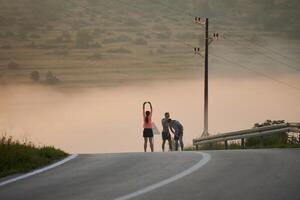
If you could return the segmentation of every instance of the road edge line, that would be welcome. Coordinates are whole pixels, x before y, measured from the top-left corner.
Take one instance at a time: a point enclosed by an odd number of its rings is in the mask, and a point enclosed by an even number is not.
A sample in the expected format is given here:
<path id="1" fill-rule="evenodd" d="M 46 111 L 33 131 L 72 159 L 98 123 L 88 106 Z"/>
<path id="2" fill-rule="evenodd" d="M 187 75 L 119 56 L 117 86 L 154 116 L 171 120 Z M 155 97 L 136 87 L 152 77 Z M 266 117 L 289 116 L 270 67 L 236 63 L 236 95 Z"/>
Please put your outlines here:
<path id="1" fill-rule="evenodd" d="M 120 197 L 113 199 L 116 200 L 128 200 L 130 199 L 141 195 L 152 191 L 159 188 L 176 181 L 186 176 L 191 174 L 203 166 L 210 161 L 211 157 L 208 153 L 200 152 L 193 152 L 196 153 L 201 154 L 203 158 L 197 163 L 191 167 L 183 171 L 176 175 L 159 182 L 151 185 L 136 191 Z"/>
<path id="2" fill-rule="evenodd" d="M 79 155 L 77 154 L 74 154 L 70 155 L 64 159 L 50 165 L 33 171 L 19 176 L 2 182 L 0 182 L 0 187 L 17 181 L 23 179 L 30 177 L 34 175 L 42 173 L 48 170 L 52 169 L 65 163 L 77 157 Z"/>

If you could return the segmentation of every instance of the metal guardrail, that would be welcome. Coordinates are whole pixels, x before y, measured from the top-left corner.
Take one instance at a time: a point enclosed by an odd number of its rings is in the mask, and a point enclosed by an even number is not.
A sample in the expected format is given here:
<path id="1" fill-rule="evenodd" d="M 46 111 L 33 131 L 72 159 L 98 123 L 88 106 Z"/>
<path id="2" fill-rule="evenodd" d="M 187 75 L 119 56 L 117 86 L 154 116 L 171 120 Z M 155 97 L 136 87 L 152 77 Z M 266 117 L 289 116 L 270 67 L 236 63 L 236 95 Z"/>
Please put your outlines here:
<path id="1" fill-rule="evenodd" d="M 249 129 L 238 131 L 224 133 L 201 138 L 197 138 L 193 140 L 193 144 L 197 149 L 198 145 L 216 142 L 219 142 L 224 141 L 225 143 L 225 148 L 227 148 L 227 141 L 230 140 L 234 140 L 241 139 L 241 143 L 242 147 L 245 147 L 244 139 L 248 138 L 273 134 L 291 132 L 300 133 L 300 123 L 281 123 L 283 124 L 279 124 L 261 127 Z"/>

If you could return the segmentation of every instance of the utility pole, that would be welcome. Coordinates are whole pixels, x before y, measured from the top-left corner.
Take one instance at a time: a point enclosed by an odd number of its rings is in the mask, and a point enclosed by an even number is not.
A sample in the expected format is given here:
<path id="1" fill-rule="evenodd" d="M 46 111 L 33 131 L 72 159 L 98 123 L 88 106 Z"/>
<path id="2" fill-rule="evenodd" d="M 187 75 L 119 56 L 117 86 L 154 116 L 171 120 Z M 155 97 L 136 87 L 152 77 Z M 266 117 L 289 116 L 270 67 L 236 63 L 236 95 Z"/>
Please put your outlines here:
<path id="1" fill-rule="evenodd" d="M 209 136 L 208 129 L 208 48 L 210 43 L 215 40 L 218 40 L 219 36 L 219 33 L 213 33 L 213 36 L 211 41 L 209 41 L 209 19 L 205 17 L 205 21 L 201 19 L 203 18 L 198 17 L 195 17 L 195 22 L 196 24 L 205 25 L 205 59 L 204 78 L 204 127 L 203 132 L 200 138 Z M 198 47 L 199 48 L 194 48 L 195 54 L 197 54 L 201 55 L 200 48 Z"/>
<path id="2" fill-rule="evenodd" d="M 201 137 L 205 137 L 209 136 L 208 129 L 208 50 L 209 40 L 209 36 L 208 32 L 209 22 L 208 18 L 206 18 L 205 23 L 205 66 L 204 71 L 205 69 L 204 76 L 204 129 Z"/>

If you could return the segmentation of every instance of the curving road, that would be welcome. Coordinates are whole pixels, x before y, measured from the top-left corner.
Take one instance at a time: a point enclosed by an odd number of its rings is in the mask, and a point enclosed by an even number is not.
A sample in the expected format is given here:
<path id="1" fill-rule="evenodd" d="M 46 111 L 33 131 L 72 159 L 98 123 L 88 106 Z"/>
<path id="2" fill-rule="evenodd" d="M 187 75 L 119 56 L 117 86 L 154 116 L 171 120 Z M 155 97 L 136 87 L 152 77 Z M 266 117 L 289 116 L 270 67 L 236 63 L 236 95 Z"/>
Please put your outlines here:
<path id="1" fill-rule="evenodd" d="M 155 200 L 162 199 L 166 200 L 199 199 L 211 200 L 215 199 L 230 200 L 239 199 L 274 200 L 278 199 L 300 200 L 300 149 L 278 150 L 243 150 L 209 151 L 203 154 L 193 152 L 175 153 L 134 153 L 82 155 L 58 167 L 37 175 L 0 187 L 0 200 L 7 200 L 78 200 L 136 199 Z"/>

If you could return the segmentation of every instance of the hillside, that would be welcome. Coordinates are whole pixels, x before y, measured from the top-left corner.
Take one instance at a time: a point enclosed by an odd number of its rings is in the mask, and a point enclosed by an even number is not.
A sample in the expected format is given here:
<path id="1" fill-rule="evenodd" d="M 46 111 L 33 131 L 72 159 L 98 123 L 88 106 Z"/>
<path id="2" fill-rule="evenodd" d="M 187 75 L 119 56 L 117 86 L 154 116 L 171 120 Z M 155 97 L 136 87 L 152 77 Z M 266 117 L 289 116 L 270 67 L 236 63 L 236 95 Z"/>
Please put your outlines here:
<path id="1" fill-rule="evenodd" d="M 119 0 L 42 0 L 0 0 L 0 83 L 7 84 L 13 82 L 28 83 L 33 81 L 52 84 L 57 83 L 64 86 L 98 86 L 115 85 L 134 81 L 160 79 L 190 79 L 198 77 L 201 69 L 202 58 L 194 55 L 192 46 L 203 45 L 203 32 L 201 28 L 193 23 L 193 17 L 188 15 L 210 16 L 211 20 L 211 30 L 235 37 L 244 37 L 257 40 L 257 32 L 263 33 L 259 36 L 268 35 L 290 39 L 299 39 L 299 3 L 295 0 L 245 0 L 241 1 L 235 0 L 222 1 L 218 0 L 190 0 L 186 1 L 174 0 L 163 1 L 153 0 Z"/>

